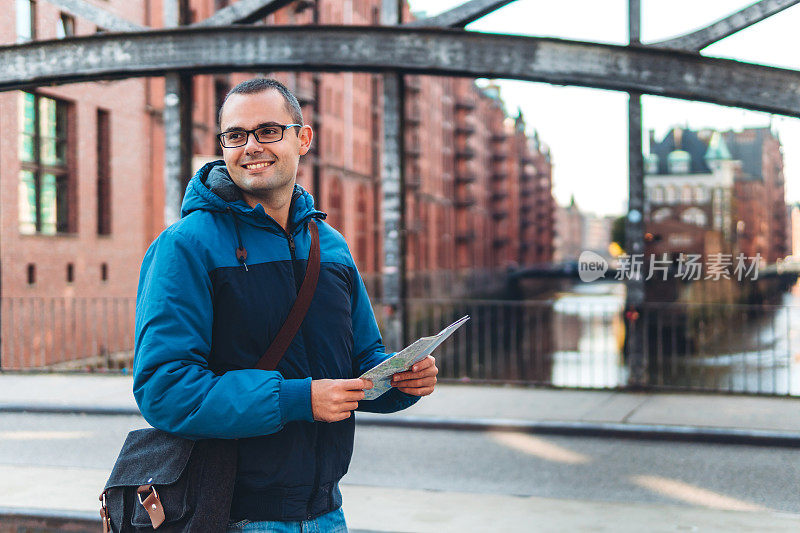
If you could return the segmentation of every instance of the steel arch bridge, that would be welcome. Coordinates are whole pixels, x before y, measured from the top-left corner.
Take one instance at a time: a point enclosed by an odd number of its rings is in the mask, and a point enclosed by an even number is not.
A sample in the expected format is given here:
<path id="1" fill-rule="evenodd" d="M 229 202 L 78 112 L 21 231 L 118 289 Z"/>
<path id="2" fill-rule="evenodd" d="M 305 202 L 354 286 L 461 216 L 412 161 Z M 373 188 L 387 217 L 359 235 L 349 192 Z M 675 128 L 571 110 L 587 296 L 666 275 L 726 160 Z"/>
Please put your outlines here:
<path id="1" fill-rule="evenodd" d="M 305 26 L 284 27 L 248 25 L 289 4 L 294 0 L 240 0 L 193 25 L 181 26 L 180 0 L 164 0 L 164 28 L 154 29 L 141 26 L 81 0 L 46 0 L 73 15 L 88 19 L 109 32 L 54 41 L 39 41 L 0 47 L 0 91 L 79 82 L 163 75 L 166 79 L 164 118 L 166 143 L 165 180 L 165 218 L 168 223 L 177 219 L 182 175 L 188 173 L 190 155 L 184 144 L 191 120 L 186 99 L 181 100 L 192 74 L 240 71 L 355 71 L 384 73 L 384 121 L 382 171 L 384 235 L 384 298 L 397 310 L 386 334 L 391 342 L 402 342 L 404 220 L 403 214 L 402 127 L 403 74 L 420 74 L 513 79 L 625 91 L 629 93 L 629 209 L 626 227 L 627 249 L 632 253 L 644 252 L 642 211 L 644 204 L 640 94 L 647 94 L 700 101 L 800 117 L 800 71 L 703 56 L 699 52 L 707 46 L 797 4 L 800 0 L 761 0 L 702 29 L 666 41 L 644 44 L 640 40 L 640 0 L 628 0 L 629 45 L 622 46 L 536 37 L 486 34 L 463 30 L 465 26 L 515 0 L 471 0 L 438 16 L 406 23 L 401 20 L 401 0 L 383 0 L 382 26 Z M 644 302 L 643 279 L 628 281 L 628 306 L 635 308 Z M 632 382 L 642 381 L 641 357 L 632 356 Z"/>

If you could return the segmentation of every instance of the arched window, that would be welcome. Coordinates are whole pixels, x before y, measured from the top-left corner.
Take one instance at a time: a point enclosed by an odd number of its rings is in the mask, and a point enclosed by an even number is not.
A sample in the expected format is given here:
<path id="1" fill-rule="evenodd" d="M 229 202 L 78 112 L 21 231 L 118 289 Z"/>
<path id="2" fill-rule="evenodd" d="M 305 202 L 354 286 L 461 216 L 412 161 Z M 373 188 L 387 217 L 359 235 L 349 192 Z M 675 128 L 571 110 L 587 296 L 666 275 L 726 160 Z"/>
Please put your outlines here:
<path id="1" fill-rule="evenodd" d="M 694 192 L 695 202 L 698 203 L 703 203 L 708 201 L 708 194 L 706 188 L 702 185 L 697 185 Z"/>
<path id="2" fill-rule="evenodd" d="M 704 211 L 695 207 L 685 209 L 681 215 L 681 219 L 684 223 L 696 225 L 701 227 L 707 225 L 707 217 Z"/>
<path id="3" fill-rule="evenodd" d="M 661 208 L 655 211 L 652 215 L 652 221 L 658 223 L 662 222 L 668 219 L 672 216 L 672 212 L 670 208 Z"/>
<path id="4" fill-rule="evenodd" d="M 671 185 L 666 187 L 666 203 L 673 204 L 677 202 L 678 198 L 678 191 L 677 186 Z"/>
<path id="5" fill-rule="evenodd" d="M 681 190 L 681 199 L 682 203 L 691 203 L 693 199 L 693 191 L 691 185 L 685 184 Z"/>
<path id="6" fill-rule="evenodd" d="M 664 202 L 664 188 L 660 186 L 657 186 L 652 189 L 651 197 L 651 201 L 655 203 L 660 203 Z"/>

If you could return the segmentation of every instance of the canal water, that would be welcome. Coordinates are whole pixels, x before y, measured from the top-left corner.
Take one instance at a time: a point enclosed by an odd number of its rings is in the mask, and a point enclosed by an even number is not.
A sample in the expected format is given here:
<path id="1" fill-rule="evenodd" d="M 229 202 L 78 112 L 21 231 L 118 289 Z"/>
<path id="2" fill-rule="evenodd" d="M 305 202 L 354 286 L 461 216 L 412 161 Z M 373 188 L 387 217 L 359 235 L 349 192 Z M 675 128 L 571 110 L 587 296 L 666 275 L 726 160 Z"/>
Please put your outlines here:
<path id="1" fill-rule="evenodd" d="M 764 306 L 727 306 L 725 319 L 686 318 L 686 327 L 670 329 L 669 325 L 649 328 L 648 375 L 651 385 L 675 388 L 800 396 L 800 283 L 782 297 L 780 305 Z M 623 312 L 626 288 L 620 282 L 578 283 L 570 291 L 558 294 L 554 302 L 552 367 L 551 381 L 554 386 L 601 388 L 621 386 L 627 383 L 628 377 L 623 347 L 624 341 Z M 703 342 L 685 342 L 688 351 L 678 352 L 658 345 L 669 342 L 669 337 L 677 334 L 693 336 Z"/>

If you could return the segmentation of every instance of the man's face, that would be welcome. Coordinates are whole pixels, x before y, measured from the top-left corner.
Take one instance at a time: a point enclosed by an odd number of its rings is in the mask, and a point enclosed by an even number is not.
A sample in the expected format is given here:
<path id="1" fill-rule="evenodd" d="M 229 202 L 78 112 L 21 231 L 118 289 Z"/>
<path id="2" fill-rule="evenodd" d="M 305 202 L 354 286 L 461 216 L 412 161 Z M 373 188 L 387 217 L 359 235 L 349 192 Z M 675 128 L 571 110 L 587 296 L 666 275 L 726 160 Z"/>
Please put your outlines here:
<path id="1" fill-rule="evenodd" d="M 233 148 L 223 148 L 223 157 L 232 180 L 240 188 L 247 203 L 254 207 L 258 203 L 263 203 L 273 197 L 274 193 L 286 190 L 291 190 L 294 186 L 300 156 L 306 154 L 310 148 L 313 130 L 308 126 L 286 130 L 281 141 L 263 144 L 256 141 L 254 135 L 250 134 L 244 146 Z M 273 124 L 285 125 L 295 123 L 287 109 L 285 100 L 277 90 L 268 90 L 263 92 L 251 94 L 234 94 L 229 97 L 224 105 L 221 117 L 220 126 L 223 132 L 235 129 L 253 130 L 261 126 Z"/>

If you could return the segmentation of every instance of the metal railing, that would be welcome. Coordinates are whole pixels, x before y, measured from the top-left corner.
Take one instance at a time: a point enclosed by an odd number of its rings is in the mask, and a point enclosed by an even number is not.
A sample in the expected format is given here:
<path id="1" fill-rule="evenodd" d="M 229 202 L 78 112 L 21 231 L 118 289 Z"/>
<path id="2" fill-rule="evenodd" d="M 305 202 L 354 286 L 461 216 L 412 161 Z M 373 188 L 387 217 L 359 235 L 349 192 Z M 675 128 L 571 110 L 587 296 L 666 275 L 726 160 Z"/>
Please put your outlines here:
<path id="1" fill-rule="evenodd" d="M 25 297 L 21 298 L 1 298 L 0 303 L 0 367 L 4 370 L 44 370 L 79 371 L 130 368 L 133 356 L 133 339 L 135 308 L 135 297 Z"/>
<path id="2" fill-rule="evenodd" d="M 520 384 L 575 388 L 614 389 L 628 387 L 628 355 L 637 352 L 644 356 L 648 389 L 736 393 L 768 395 L 800 395 L 800 355 L 791 351 L 800 347 L 800 307 L 768 305 L 740 305 L 647 304 L 638 317 L 625 317 L 622 299 L 614 298 L 587 301 L 579 296 L 551 300 L 518 302 L 514 301 L 414 299 L 407 302 L 408 326 L 407 342 L 436 333 L 459 317 L 468 314 L 473 318 L 436 351 L 441 378 L 447 381 Z M 645 327 L 644 344 L 635 351 L 625 338 L 630 327 Z M 376 306 L 380 322 L 382 307 Z"/>
<path id="3" fill-rule="evenodd" d="M 624 315 L 622 297 L 611 295 L 591 298 L 569 295 L 555 299 L 530 301 L 430 299 L 407 300 L 407 342 L 436 332 L 465 314 L 472 319 L 436 350 L 441 379 L 448 381 L 517 384 L 577 388 L 612 389 L 627 387 L 629 354 L 643 354 L 646 370 L 646 388 L 772 395 L 800 395 L 800 307 L 767 305 L 729 305 L 647 304 L 637 318 Z M 135 298 L 5 298 L 0 301 L 0 362 L 2 370 L 92 371 L 128 369 L 132 363 Z M 626 333 L 632 327 L 644 328 L 644 345 L 636 347 L 627 346 Z M 375 312 L 381 326 L 385 307 L 375 300 Z"/>

